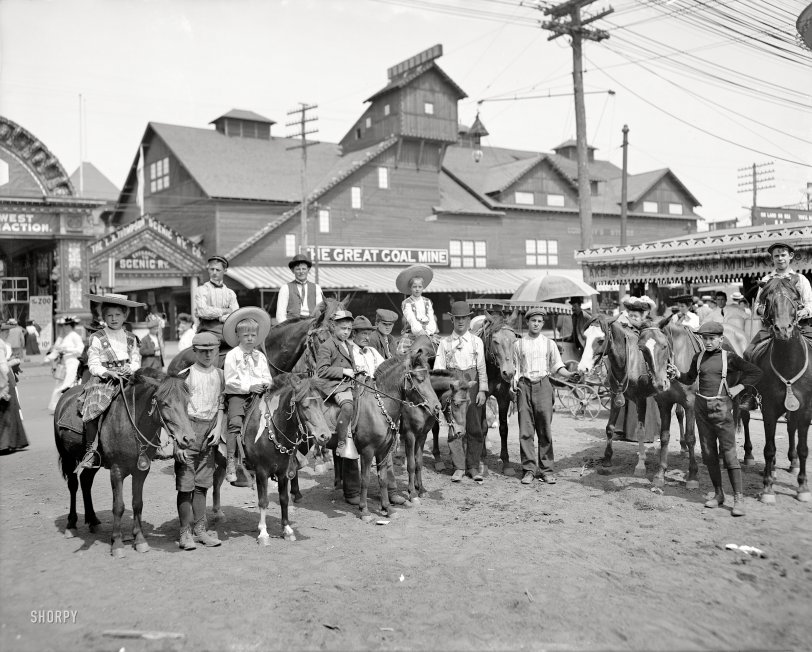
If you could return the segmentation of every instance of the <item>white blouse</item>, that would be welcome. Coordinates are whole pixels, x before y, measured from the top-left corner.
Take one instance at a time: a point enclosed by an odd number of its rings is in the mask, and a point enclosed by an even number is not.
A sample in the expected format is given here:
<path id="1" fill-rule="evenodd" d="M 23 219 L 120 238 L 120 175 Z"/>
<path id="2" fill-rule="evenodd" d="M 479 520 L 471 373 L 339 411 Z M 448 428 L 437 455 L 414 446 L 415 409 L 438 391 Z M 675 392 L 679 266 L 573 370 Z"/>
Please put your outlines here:
<path id="1" fill-rule="evenodd" d="M 141 358 L 137 346 L 130 351 L 128 350 L 126 333 L 123 329 L 113 330 L 106 327 L 102 330 L 107 336 L 110 343 L 110 347 L 117 360 L 122 361 L 130 360 L 124 367 L 124 371 L 134 371 L 140 368 Z M 109 357 L 103 349 L 100 337 L 92 336 L 88 351 L 88 369 L 93 376 L 104 377 L 107 371 L 105 364 L 110 362 Z"/>
<path id="2" fill-rule="evenodd" d="M 416 333 L 424 332 L 428 335 L 432 335 L 438 332 L 436 319 L 431 301 L 424 297 L 415 298 L 411 296 L 404 300 L 402 307 L 403 313 L 412 333 Z"/>

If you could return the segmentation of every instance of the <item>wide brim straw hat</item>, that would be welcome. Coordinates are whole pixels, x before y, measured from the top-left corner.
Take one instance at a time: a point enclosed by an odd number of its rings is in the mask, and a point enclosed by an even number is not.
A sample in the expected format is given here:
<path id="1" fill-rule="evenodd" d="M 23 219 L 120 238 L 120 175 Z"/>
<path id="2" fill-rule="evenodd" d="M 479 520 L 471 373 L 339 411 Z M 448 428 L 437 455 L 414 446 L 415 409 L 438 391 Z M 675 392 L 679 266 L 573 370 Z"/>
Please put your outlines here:
<path id="1" fill-rule="evenodd" d="M 91 302 L 102 304 L 112 304 L 130 308 L 131 307 L 142 307 L 146 308 L 146 304 L 128 299 L 126 295 L 110 293 L 102 295 L 92 294 L 87 295 Z"/>
<path id="2" fill-rule="evenodd" d="M 223 339 L 229 346 L 234 347 L 238 345 L 239 339 L 236 333 L 237 324 L 245 319 L 252 318 L 258 322 L 257 344 L 260 344 L 264 342 L 271 328 L 271 320 L 269 314 L 263 309 L 256 307 L 243 307 L 231 313 L 227 318 L 223 326 Z"/>
<path id="3" fill-rule="evenodd" d="M 428 287 L 433 278 L 434 274 L 431 268 L 425 265 L 412 265 L 399 273 L 396 279 L 396 287 L 402 294 L 407 295 L 411 294 L 410 283 L 411 279 L 415 277 L 421 277 L 423 280 L 423 285 L 424 289 Z"/>

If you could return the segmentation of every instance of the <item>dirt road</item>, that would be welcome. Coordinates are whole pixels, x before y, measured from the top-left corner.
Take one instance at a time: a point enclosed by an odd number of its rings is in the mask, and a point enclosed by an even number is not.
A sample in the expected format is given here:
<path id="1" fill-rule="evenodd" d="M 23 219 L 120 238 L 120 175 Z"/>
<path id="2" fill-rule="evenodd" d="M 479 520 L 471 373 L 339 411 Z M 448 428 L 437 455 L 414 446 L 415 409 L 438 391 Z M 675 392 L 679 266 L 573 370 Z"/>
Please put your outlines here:
<path id="1" fill-rule="evenodd" d="M 31 374 L 20 386 L 32 448 L 0 458 L 0 648 L 4 650 L 93 650 L 444 649 L 653 650 L 810 649 L 812 639 L 812 506 L 794 500 L 794 478 L 787 472 L 786 437 L 780 426 L 776 506 L 761 505 L 756 499 L 761 483 L 763 432 L 760 421 L 752 421 L 758 466 L 745 472 L 747 517 L 732 519 L 729 502 L 722 510 L 701 507 L 710 482 L 703 467 L 700 492 L 688 492 L 681 477 L 688 464 L 672 441 L 671 471 L 663 494 L 654 493 L 648 480 L 632 478 L 636 444 L 617 443 L 614 474 L 601 476 L 590 464 L 602 454 L 604 415 L 592 423 L 557 413 L 554 422 L 559 483 L 525 485 L 496 473 L 494 456 L 484 485 L 450 483 L 448 475 L 427 471 L 428 495 L 421 505 L 399 509 L 389 525 L 364 524 L 333 489 L 331 476 L 302 472 L 303 501 L 291 511 L 298 542 L 273 539 L 270 548 L 258 547 L 256 497 L 249 489 L 224 488 L 227 523 L 218 527 L 223 547 L 179 552 L 172 463 L 155 462 L 146 485 L 144 520 L 151 551 L 142 555 L 129 548 L 123 561 L 109 556 L 111 494 L 107 471 L 99 472 L 93 494 L 103 528 L 93 535 L 80 523 L 79 538 L 63 539 L 68 507 L 68 491 L 58 472 L 46 404 L 51 379 Z M 157 630 L 184 634 L 183 639 L 151 641 L 105 638 L 104 630 Z M 729 542 L 762 548 L 766 559 L 724 549 Z M 268 521 L 271 534 L 280 534 L 278 507 L 272 507 Z M 510 441 L 512 459 L 518 462 L 517 426 L 513 421 Z M 655 445 L 649 446 L 649 480 L 654 470 Z"/>

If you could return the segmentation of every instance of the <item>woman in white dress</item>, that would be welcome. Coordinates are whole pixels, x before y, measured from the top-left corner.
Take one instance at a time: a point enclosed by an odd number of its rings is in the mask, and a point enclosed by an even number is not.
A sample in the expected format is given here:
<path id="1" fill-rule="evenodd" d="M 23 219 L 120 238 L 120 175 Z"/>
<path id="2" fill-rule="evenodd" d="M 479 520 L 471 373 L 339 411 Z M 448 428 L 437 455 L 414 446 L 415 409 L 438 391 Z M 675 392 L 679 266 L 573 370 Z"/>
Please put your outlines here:
<path id="1" fill-rule="evenodd" d="M 84 342 L 75 329 L 77 322 L 73 317 L 66 317 L 57 321 L 61 331 L 61 335 L 57 340 L 49 353 L 45 357 L 46 361 L 57 362 L 55 369 L 59 373 L 55 375 L 56 385 L 52 393 L 48 408 L 50 414 L 54 413 L 57 404 L 63 392 L 73 386 L 76 381 L 79 364 L 79 359 L 84 350 Z"/>

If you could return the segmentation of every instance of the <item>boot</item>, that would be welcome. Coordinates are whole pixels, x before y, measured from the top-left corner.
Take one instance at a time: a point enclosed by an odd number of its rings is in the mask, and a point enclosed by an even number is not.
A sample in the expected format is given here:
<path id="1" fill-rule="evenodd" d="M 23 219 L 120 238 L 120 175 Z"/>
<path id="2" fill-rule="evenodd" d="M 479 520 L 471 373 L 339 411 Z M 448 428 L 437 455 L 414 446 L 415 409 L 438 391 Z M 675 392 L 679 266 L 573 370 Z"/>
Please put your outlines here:
<path id="1" fill-rule="evenodd" d="M 734 496 L 734 505 L 732 511 L 732 516 L 736 517 L 745 516 L 744 503 L 744 498 L 743 493 L 736 493 Z"/>
<path id="2" fill-rule="evenodd" d="M 448 442 L 448 445 L 451 453 L 452 461 L 452 466 L 456 470 L 464 471 L 466 467 L 466 457 L 462 439 L 455 439 Z"/>
<path id="3" fill-rule="evenodd" d="M 336 427 L 337 443 L 335 450 L 339 457 L 345 457 L 345 450 L 347 438 L 350 428 L 350 424 L 352 416 L 352 405 L 346 402 L 340 406 Z"/>
<path id="4" fill-rule="evenodd" d="M 720 487 L 716 487 L 714 496 L 710 499 L 705 502 L 704 507 L 709 508 L 715 508 L 720 506 L 724 504 L 725 499 L 725 495 Z"/>
<path id="5" fill-rule="evenodd" d="M 207 547 L 213 547 L 220 546 L 221 542 L 215 532 L 206 531 L 207 523 L 205 517 L 196 522 L 194 526 L 194 541 L 202 544 Z"/>
<path id="6" fill-rule="evenodd" d="M 82 459 L 78 464 L 75 470 L 76 475 L 80 475 L 84 469 L 100 468 L 100 456 L 96 449 L 96 442 L 98 430 L 98 418 L 85 422 L 85 432 L 84 434 L 86 446 L 86 450 Z"/>
<path id="7" fill-rule="evenodd" d="M 227 482 L 232 483 L 237 481 L 235 458 L 233 454 L 227 457 L 226 474 L 225 478 Z"/>
<path id="8" fill-rule="evenodd" d="M 191 528 L 187 526 L 181 529 L 180 533 L 180 537 L 178 543 L 179 548 L 183 550 L 193 550 L 197 547 L 194 540 L 192 535 Z"/>

